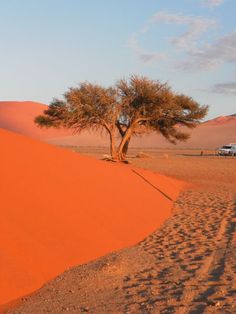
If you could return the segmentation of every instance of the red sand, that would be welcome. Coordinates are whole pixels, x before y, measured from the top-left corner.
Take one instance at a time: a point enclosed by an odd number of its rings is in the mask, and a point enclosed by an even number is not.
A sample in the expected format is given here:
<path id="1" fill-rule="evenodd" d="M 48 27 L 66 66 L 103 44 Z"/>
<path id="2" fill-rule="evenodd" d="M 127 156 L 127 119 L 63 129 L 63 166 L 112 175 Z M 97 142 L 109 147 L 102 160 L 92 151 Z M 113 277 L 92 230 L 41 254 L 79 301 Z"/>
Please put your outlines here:
<path id="1" fill-rule="evenodd" d="M 213 119 L 207 121 L 202 124 L 206 125 L 219 125 L 232 124 L 236 124 L 236 114 L 233 115 L 224 116 L 220 116 Z"/>
<path id="2" fill-rule="evenodd" d="M 190 139 L 185 142 L 181 142 L 176 146 L 170 143 L 162 136 L 158 134 L 151 134 L 145 135 L 141 137 L 132 137 L 130 144 L 131 147 L 154 148 L 184 148 L 215 149 L 225 144 L 229 143 L 236 142 L 236 116 L 231 117 L 224 117 L 213 119 L 199 125 L 197 128 L 193 129 L 182 128 L 185 132 L 190 134 Z M 82 133 L 81 135 L 52 138 L 47 140 L 47 141 L 57 145 L 86 146 L 108 146 L 109 140 L 108 138 L 104 136 L 102 137 L 98 135 L 86 133 Z"/>
<path id="3" fill-rule="evenodd" d="M 0 305 L 38 289 L 43 283 L 62 272 L 69 267 L 89 261 L 107 253 L 136 243 L 159 226 L 170 214 L 172 203 L 166 198 L 132 171 L 130 167 L 96 160 L 40 142 L 0 129 L 1 162 L 0 171 L 1 211 L 0 228 L 1 232 L 0 245 Z M 156 186 L 170 196 L 175 199 L 185 183 L 143 170 L 136 169 Z"/>
<path id="4" fill-rule="evenodd" d="M 35 102 L 27 101 L 23 102 L 11 101 L 7 101 L 5 102 L 0 102 L 0 128 L 2 128 L 19 133 L 23 135 L 26 135 L 36 139 L 41 139 L 55 138 L 61 136 L 71 135 L 71 132 L 66 130 L 46 129 L 39 128 L 34 122 L 34 118 L 39 115 L 44 113 L 43 112 L 47 107 L 46 105 Z"/>
<path id="5" fill-rule="evenodd" d="M 44 129 L 40 128 L 33 122 L 35 117 L 43 113 L 47 106 L 39 103 L 27 101 L 23 102 L 17 102 L 12 101 L 8 102 L 0 102 L 0 128 L 2 128 L 45 141 L 58 145 L 93 146 L 109 146 L 109 140 L 105 133 L 102 135 L 91 132 L 84 132 L 76 136 L 71 135 L 72 132 L 68 130 Z M 232 115 L 233 116 L 224 116 L 209 120 L 201 124 L 195 129 L 186 129 L 186 132 L 191 134 L 190 139 L 186 142 L 178 144 L 178 148 L 187 148 L 214 149 L 220 147 L 225 144 L 233 142 L 236 142 L 236 116 Z M 175 148 L 175 146 L 166 141 L 161 135 L 155 134 L 151 134 L 141 137 L 133 137 L 131 141 L 131 147 L 144 147 Z"/>

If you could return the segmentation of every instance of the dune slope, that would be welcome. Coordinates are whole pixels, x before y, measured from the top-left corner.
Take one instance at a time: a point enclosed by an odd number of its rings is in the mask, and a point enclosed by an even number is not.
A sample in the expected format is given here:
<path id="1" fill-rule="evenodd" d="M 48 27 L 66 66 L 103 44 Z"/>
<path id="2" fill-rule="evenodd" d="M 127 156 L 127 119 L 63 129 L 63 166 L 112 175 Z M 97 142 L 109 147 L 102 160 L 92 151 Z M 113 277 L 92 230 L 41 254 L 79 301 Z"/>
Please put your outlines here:
<path id="1" fill-rule="evenodd" d="M 162 136 L 158 134 L 151 133 L 140 137 L 133 137 L 130 143 L 130 147 L 167 148 L 188 148 L 211 149 L 215 149 L 227 143 L 236 142 L 236 118 L 232 116 L 232 119 L 227 119 L 211 120 L 208 122 L 200 124 L 197 128 L 193 129 L 182 128 L 185 132 L 190 134 L 190 138 L 185 142 L 181 142 L 176 146 L 170 143 Z M 81 135 L 52 138 L 47 140 L 53 144 L 59 145 L 78 146 L 106 146 L 109 144 L 109 140 L 104 136 L 102 137 L 96 134 L 82 133 Z"/>
<path id="2" fill-rule="evenodd" d="M 70 130 L 44 129 L 37 127 L 34 122 L 34 118 L 38 115 L 42 114 L 47 107 L 46 105 L 35 102 L 27 101 L 23 102 L 9 101 L 7 102 L 0 102 L 0 128 L 2 128 L 45 141 L 49 142 L 56 145 L 81 146 L 109 146 L 109 140 L 105 132 L 101 137 L 101 134 L 92 132 L 85 131 L 78 135 L 74 136 Z M 190 133 L 191 137 L 187 142 L 179 143 L 177 147 L 187 148 L 214 149 L 230 142 L 236 142 L 235 134 L 236 134 L 236 115 L 231 115 L 229 116 L 224 116 L 209 120 L 201 124 L 195 129 L 192 130 L 186 129 L 186 133 Z M 163 137 L 157 134 L 148 134 L 141 137 L 133 137 L 130 144 L 131 147 L 147 147 L 170 148 L 175 148 L 175 146 L 166 141 Z"/>
<path id="3" fill-rule="evenodd" d="M 211 314 L 236 313 L 236 211 L 235 202 L 236 180 L 235 166 L 236 158 L 201 157 L 193 155 L 181 155 L 173 153 L 168 160 L 158 154 L 146 160 L 138 158 L 132 160 L 136 165 L 169 174 L 190 182 L 193 186 L 185 189 L 174 203 L 171 217 L 159 228 L 138 244 L 108 255 L 86 264 L 72 268 L 49 282 L 34 294 L 24 299 L 22 303 L 6 313 L 11 314 L 76 313 L 147 313 L 151 314 L 164 313 L 198 313 Z"/>
<path id="4" fill-rule="evenodd" d="M 42 114 L 45 109 L 47 109 L 47 106 L 43 104 L 35 102 L 27 101 L 20 102 L 16 101 L 0 101 L 0 128 L 2 128 L 32 137 L 32 138 L 44 140 L 46 139 L 53 138 L 69 135 L 71 134 L 71 132 L 64 130 L 46 129 L 42 129 L 38 127 L 34 122 L 34 118 L 39 115 Z"/>
<path id="5" fill-rule="evenodd" d="M 36 290 L 47 281 L 69 267 L 86 262 L 110 252 L 136 243 L 159 226 L 170 214 L 172 202 L 155 188 L 155 186 L 174 200 L 185 183 L 143 170 L 136 170 L 145 180 L 127 166 L 108 163 L 91 159 L 87 157 L 40 142 L 0 129 L 1 162 L 0 167 L 1 178 L 0 183 L 1 205 L 1 214 L 0 227 L 1 231 L 0 246 L 0 305 Z"/>

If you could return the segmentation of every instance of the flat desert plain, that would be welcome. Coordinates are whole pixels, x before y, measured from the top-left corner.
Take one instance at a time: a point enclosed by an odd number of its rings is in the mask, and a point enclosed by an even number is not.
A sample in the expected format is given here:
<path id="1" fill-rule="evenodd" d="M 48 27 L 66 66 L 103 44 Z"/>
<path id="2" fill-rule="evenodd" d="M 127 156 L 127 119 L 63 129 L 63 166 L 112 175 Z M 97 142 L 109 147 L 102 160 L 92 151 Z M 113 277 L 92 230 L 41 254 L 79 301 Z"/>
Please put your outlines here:
<path id="1" fill-rule="evenodd" d="M 22 299 L 18 305 L 10 309 L 7 313 L 138 313 L 236 313 L 236 206 L 235 202 L 236 180 L 236 158 L 215 156 L 213 151 L 204 151 L 202 156 L 199 150 L 164 150 L 150 149 L 140 152 L 140 149 L 131 149 L 127 168 L 132 167 L 145 168 L 189 183 L 173 203 L 171 208 L 172 214 L 163 224 L 135 245 L 111 253 L 88 263 L 71 268 L 46 284 L 39 290 L 33 294 Z M 74 147 L 68 149 L 100 159 L 107 152 L 105 148 L 85 148 L 79 149 Z M 148 215 L 148 204 L 143 204 Z M 128 232 L 133 233 L 132 227 Z M 155 190 L 157 196 L 159 191 Z"/>

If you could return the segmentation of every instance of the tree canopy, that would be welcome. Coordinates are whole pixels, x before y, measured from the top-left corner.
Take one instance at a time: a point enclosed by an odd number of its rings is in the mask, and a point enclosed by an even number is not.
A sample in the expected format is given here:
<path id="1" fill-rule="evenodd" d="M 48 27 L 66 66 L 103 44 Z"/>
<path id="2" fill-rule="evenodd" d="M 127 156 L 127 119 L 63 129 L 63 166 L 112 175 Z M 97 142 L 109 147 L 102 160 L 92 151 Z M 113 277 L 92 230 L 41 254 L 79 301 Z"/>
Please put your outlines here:
<path id="1" fill-rule="evenodd" d="M 175 144 L 179 141 L 185 141 L 189 138 L 189 134 L 185 133 L 178 126 L 182 125 L 188 128 L 195 128 L 207 113 L 209 107 L 200 105 L 190 97 L 173 92 L 166 82 L 164 85 L 157 80 L 151 80 L 145 77 L 136 76 L 132 76 L 127 80 L 119 80 L 115 86 L 107 88 L 86 82 L 79 84 L 78 87 L 70 88 L 64 95 L 64 100 L 54 99 L 44 114 L 36 117 L 35 122 L 42 127 L 68 128 L 73 129 L 75 133 L 79 133 L 85 130 L 105 131 L 108 133 L 110 142 L 110 151 L 112 159 L 124 160 L 128 149 L 129 142 L 132 136 L 149 132 L 156 132 L 161 134 L 170 142 Z M 120 141 L 116 146 L 117 133 L 120 135 Z"/>

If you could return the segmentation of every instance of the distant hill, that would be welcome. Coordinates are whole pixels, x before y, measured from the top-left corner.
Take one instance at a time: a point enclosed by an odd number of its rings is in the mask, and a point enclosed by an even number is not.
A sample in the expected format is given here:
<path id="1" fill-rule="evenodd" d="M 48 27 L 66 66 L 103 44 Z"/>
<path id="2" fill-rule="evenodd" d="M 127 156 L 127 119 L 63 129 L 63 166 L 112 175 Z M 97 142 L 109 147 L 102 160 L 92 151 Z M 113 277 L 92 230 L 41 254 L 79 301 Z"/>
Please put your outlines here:
<path id="1" fill-rule="evenodd" d="M 91 132 L 84 132 L 79 135 L 73 135 L 69 130 L 41 129 L 35 125 L 33 121 L 36 116 L 43 113 L 47 106 L 36 102 L 24 101 L 26 102 L 0 102 L 0 127 L 12 131 L 37 139 L 43 140 L 56 145 L 85 146 L 109 146 L 109 141 L 107 136 Z M 189 148 L 214 149 L 227 143 L 236 142 L 236 114 L 225 116 L 220 116 L 202 123 L 196 128 L 192 130 L 186 129 L 186 132 L 190 133 L 191 137 L 187 142 L 180 143 L 176 146 L 168 142 L 161 136 L 157 134 L 148 134 L 140 137 L 132 138 L 131 143 L 131 147 L 176 148 Z"/>
<path id="2" fill-rule="evenodd" d="M 213 125 L 217 125 L 232 124 L 236 124 L 236 114 L 231 114 L 233 115 L 221 116 L 217 117 L 213 119 L 207 121 L 202 124 Z"/>
<path id="3" fill-rule="evenodd" d="M 200 124 L 197 128 L 193 129 L 182 128 L 183 130 L 191 135 L 189 140 L 186 142 L 182 142 L 175 145 L 171 144 L 160 135 L 156 134 L 148 134 L 143 136 L 137 137 L 133 137 L 130 144 L 131 147 L 158 148 L 169 148 L 167 149 L 176 148 L 183 148 L 192 149 L 196 148 L 201 149 L 215 149 L 227 143 L 236 142 L 236 114 L 232 115 L 223 117 L 218 117 Z M 82 133 L 81 135 L 69 136 L 61 138 L 49 139 L 49 142 L 58 145 L 87 146 L 108 146 L 108 138 L 105 136 L 102 137 L 98 135 L 86 133 Z"/>
<path id="4" fill-rule="evenodd" d="M 0 128 L 3 128 L 24 135 L 37 139 L 45 139 L 68 135 L 72 133 L 64 130 L 47 129 L 42 129 L 38 127 L 34 122 L 34 118 L 38 115 L 42 114 L 47 107 L 46 105 L 40 103 L 28 101 L 19 102 L 17 101 L 2 101 L 0 104 Z"/>

